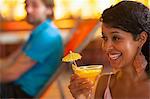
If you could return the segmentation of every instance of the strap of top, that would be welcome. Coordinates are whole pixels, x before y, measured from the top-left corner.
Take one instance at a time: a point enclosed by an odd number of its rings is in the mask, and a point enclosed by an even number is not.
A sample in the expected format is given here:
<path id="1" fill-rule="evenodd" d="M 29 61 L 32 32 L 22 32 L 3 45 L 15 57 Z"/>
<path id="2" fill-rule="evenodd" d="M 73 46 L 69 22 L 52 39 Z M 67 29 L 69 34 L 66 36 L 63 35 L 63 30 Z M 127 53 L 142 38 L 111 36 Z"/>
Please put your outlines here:
<path id="1" fill-rule="evenodd" d="M 107 84 L 104 95 L 104 99 L 112 99 L 112 98 L 109 86 L 110 84 L 111 77 L 112 73 L 110 73 L 109 76 Z"/>
<path id="2" fill-rule="evenodd" d="M 107 84 L 107 87 L 109 87 L 111 78 L 112 73 L 110 73 Z"/>

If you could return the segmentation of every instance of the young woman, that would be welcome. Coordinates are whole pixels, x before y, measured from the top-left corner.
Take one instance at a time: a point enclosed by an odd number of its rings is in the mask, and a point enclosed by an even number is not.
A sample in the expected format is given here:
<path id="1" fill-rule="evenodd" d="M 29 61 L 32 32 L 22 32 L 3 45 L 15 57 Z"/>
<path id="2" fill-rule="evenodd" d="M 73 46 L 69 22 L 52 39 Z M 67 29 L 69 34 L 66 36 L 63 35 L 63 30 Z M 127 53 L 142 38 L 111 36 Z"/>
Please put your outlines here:
<path id="1" fill-rule="evenodd" d="M 140 3 L 132 1 L 122 1 L 116 5 L 109 8 L 104 11 L 101 18 L 102 26 L 102 33 L 103 45 L 102 45 L 105 52 L 111 65 L 116 71 L 116 72 L 112 74 L 113 73 L 102 75 L 100 77 L 97 85 L 95 95 L 95 99 L 149 99 L 150 97 L 150 80 L 149 73 L 150 69 L 149 62 L 149 50 L 150 52 L 149 46 L 150 24 L 150 11 L 147 7 Z M 87 94 L 91 91 L 93 84 L 88 80 L 80 77 L 76 75 L 73 75 L 71 79 L 69 87 L 72 94 L 76 99 L 80 94 Z"/>

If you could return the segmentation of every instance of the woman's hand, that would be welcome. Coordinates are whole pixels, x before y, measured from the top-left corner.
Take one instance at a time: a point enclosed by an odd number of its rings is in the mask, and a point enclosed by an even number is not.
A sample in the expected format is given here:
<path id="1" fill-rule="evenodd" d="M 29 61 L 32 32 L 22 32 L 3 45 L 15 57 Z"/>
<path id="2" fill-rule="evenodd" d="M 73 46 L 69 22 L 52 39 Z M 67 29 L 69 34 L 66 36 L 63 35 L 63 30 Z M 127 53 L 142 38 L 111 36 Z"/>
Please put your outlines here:
<path id="1" fill-rule="evenodd" d="M 74 74 L 73 74 L 71 78 L 69 88 L 71 93 L 74 98 L 77 98 L 82 94 L 86 96 L 90 95 L 88 94 L 92 92 L 92 87 L 94 86 L 93 82 L 85 78 L 80 78 L 78 75 Z"/>

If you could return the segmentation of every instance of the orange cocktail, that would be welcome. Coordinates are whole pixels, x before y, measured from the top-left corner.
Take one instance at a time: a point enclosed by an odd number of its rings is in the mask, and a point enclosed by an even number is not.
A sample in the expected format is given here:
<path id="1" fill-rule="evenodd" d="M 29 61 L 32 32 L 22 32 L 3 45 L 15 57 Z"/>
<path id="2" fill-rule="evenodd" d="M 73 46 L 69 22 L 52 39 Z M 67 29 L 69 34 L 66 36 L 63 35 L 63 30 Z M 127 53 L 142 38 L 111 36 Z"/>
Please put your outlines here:
<path id="1" fill-rule="evenodd" d="M 93 80 L 93 84 L 94 83 L 99 74 L 102 72 L 103 66 L 101 65 L 93 65 L 83 66 L 77 67 L 76 65 L 72 64 L 72 68 L 75 74 L 76 74 L 83 78 L 87 78 L 91 80 L 92 82 Z"/>

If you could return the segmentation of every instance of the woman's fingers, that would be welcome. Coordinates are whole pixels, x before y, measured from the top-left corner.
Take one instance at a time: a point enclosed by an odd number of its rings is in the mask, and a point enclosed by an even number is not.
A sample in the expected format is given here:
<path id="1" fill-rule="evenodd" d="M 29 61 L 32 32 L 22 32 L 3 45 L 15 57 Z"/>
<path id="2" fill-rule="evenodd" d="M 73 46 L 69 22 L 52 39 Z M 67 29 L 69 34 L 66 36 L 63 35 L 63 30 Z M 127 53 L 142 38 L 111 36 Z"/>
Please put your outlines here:
<path id="1" fill-rule="evenodd" d="M 85 94 L 86 95 L 92 91 L 93 83 L 93 82 L 88 79 L 84 78 L 80 78 L 78 75 L 74 74 L 74 76 L 73 74 L 70 81 L 70 85 L 68 86 L 70 90 L 71 94 L 72 92 L 73 97 L 77 97 L 81 95 L 81 94 Z"/>

